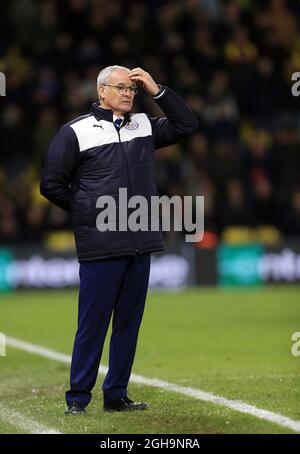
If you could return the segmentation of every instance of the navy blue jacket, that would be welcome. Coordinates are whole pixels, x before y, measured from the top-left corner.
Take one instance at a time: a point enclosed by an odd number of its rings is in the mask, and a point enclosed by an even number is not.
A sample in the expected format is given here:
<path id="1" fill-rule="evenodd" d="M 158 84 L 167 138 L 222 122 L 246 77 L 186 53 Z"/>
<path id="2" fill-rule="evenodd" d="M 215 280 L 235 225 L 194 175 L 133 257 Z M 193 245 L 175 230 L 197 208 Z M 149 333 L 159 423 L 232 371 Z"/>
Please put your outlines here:
<path id="1" fill-rule="evenodd" d="M 65 124 L 51 142 L 41 178 L 40 189 L 42 195 L 55 204 L 71 213 L 79 262 L 95 261 L 104 258 L 164 250 L 163 240 L 161 231 L 110 231 L 102 232 L 97 229 L 96 218 L 102 209 L 96 208 L 97 199 L 104 195 L 113 196 L 118 206 L 119 188 L 127 188 L 127 196 L 142 195 L 148 200 L 157 193 L 154 154 L 155 149 L 176 143 L 179 139 L 193 132 L 199 126 L 196 117 L 179 96 L 167 87 L 163 87 L 154 99 L 167 116 L 154 119 L 143 113 L 127 114 L 119 131 L 114 127 L 112 110 L 102 108 L 94 102 L 90 113 Z"/>

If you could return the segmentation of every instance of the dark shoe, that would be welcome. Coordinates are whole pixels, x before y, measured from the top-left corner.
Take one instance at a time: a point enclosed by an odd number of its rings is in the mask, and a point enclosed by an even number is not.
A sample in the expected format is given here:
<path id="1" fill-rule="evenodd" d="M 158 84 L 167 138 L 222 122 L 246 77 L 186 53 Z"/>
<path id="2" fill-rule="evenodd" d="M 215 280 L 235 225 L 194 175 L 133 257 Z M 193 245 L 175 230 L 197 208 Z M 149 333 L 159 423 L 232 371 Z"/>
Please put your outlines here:
<path id="1" fill-rule="evenodd" d="M 125 397 L 115 401 L 111 401 L 111 402 L 104 401 L 104 405 L 103 410 L 108 412 L 112 412 L 117 411 L 117 412 L 124 411 L 128 411 L 145 410 L 148 408 L 147 404 L 143 403 L 138 403 L 134 402 L 127 397 Z"/>
<path id="2" fill-rule="evenodd" d="M 73 402 L 67 406 L 67 409 L 65 410 L 65 414 L 71 414 L 75 415 L 84 414 L 86 413 L 85 407 L 80 403 L 75 401 Z"/>

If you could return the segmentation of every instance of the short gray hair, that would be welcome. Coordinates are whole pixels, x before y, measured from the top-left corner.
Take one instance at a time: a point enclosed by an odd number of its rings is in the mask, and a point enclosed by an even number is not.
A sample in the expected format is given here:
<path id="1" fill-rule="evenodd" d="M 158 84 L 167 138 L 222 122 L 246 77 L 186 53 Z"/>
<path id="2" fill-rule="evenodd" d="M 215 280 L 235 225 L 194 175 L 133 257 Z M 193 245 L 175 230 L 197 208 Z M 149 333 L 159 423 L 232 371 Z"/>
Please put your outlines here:
<path id="1" fill-rule="evenodd" d="M 114 71 L 120 69 L 126 70 L 126 71 L 130 72 L 130 70 L 129 68 L 117 65 L 112 65 L 114 66 L 110 66 L 106 67 L 99 72 L 97 79 L 97 87 L 102 84 L 106 84 L 108 80 L 109 75 Z"/>

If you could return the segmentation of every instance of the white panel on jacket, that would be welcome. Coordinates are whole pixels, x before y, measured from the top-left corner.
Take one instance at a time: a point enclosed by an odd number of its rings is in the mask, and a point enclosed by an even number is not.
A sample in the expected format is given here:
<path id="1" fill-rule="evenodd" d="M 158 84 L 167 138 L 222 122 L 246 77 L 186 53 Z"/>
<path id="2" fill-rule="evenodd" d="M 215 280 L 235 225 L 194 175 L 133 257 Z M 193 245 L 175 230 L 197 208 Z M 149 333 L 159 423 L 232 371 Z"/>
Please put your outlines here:
<path id="1" fill-rule="evenodd" d="M 96 147 L 120 142 L 114 123 L 104 120 L 97 121 L 94 116 L 90 116 L 70 125 L 70 126 L 74 131 L 77 137 L 79 145 L 79 150 L 82 151 Z M 148 118 L 144 113 L 130 115 L 131 117 L 130 122 L 121 128 L 120 133 L 120 137 L 122 142 L 130 141 L 139 137 L 144 137 L 152 135 L 152 129 L 151 124 Z"/>

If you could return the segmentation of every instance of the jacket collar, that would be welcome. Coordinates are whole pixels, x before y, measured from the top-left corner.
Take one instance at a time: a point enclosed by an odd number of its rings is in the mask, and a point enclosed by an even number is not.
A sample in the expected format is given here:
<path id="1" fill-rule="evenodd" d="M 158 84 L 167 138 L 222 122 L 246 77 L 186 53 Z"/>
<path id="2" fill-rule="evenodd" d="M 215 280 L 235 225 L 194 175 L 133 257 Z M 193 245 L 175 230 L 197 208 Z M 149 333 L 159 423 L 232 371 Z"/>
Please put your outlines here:
<path id="1" fill-rule="evenodd" d="M 90 111 L 98 121 L 102 119 L 111 122 L 113 122 L 113 111 L 110 109 L 105 109 L 100 106 L 99 103 L 94 102 L 91 107 Z M 127 112 L 124 115 L 124 120 L 122 126 L 129 122 L 130 120 L 130 114 L 131 113 Z"/>

